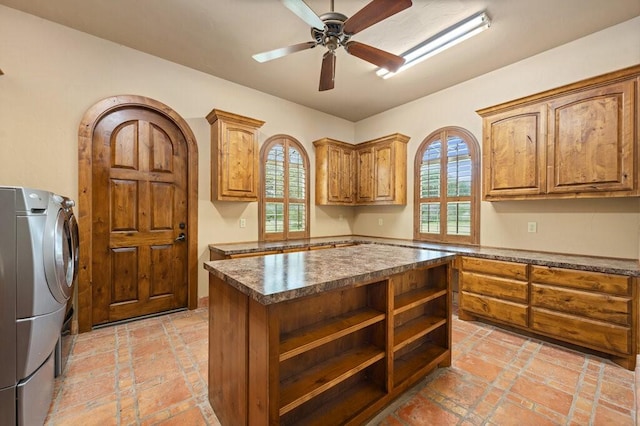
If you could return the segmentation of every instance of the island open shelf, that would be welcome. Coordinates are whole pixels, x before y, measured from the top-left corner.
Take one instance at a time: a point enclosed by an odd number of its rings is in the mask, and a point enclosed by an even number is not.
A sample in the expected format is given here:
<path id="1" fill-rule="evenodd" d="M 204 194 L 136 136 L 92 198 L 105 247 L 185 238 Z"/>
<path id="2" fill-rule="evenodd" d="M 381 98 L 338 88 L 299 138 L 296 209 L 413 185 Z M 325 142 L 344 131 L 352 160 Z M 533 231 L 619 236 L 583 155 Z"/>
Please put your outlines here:
<path id="1" fill-rule="evenodd" d="M 209 399 L 222 425 L 286 425 L 315 424 L 322 425 L 361 424 L 438 366 L 449 366 L 451 362 L 451 329 L 450 254 L 405 248 L 362 245 L 351 247 L 209 262 L 204 265 L 210 272 Z M 337 260 L 348 261 L 350 271 L 335 267 Z"/>

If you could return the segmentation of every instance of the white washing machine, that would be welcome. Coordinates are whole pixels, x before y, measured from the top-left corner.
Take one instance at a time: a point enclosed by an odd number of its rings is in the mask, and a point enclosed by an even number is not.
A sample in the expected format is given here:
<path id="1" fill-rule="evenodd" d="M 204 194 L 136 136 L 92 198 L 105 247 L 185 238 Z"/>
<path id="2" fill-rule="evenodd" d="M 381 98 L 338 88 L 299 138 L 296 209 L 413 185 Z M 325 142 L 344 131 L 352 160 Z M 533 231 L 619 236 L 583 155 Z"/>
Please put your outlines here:
<path id="1" fill-rule="evenodd" d="M 0 360 L 0 425 L 42 425 L 49 409 L 53 392 L 55 347 L 59 339 L 68 301 L 72 294 L 78 261 L 78 239 L 77 224 L 72 211 L 73 200 L 45 191 L 16 187 L 0 187 Z"/>

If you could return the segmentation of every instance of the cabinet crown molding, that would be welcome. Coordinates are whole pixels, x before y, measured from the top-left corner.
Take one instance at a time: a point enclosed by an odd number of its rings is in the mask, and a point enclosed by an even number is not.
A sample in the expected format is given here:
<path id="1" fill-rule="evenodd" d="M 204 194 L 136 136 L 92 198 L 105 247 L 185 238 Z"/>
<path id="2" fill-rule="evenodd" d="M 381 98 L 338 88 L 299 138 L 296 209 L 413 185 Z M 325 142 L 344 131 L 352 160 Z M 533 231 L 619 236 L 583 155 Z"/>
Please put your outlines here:
<path id="1" fill-rule="evenodd" d="M 330 145 L 336 145 L 341 146 L 345 148 L 354 149 L 356 148 L 356 145 L 349 143 L 326 137 L 313 141 L 314 148 L 315 147 Z"/>
<path id="2" fill-rule="evenodd" d="M 313 141 L 313 146 L 337 145 L 353 149 L 358 149 L 366 146 L 372 144 L 383 142 L 388 142 L 393 141 L 407 144 L 411 137 L 398 133 L 394 133 L 389 135 L 383 136 L 375 139 L 362 142 L 354 144 L 326 137 Z"/>
<path id="3" fill-rule="evenodd" d="M 206 117 L 207 121 L 212 124 L 218 120 L 223 120 L 237 124 L 245 125 L 250 127 L 259 128 L 264 125 L 265 121 L 255 119 L 237 114 L 232 113 L 217 109 L 213 109 Z"/>
<path id="4" fill-rule="evenodd" d="M 640 63 L 633 66 L 593 77 L 588 78 L 541 92 L 491 106 L 477 110 L 476 113 L 483 117 L 491 114 L 542 101 L 546 101 L 558 96 L 567 95 L 586 88 L 613 83 L 619 80 L 623 80 L 637 76 L 640 76 Z"/>
<path id="5" fill-rule="evenodd" d="M 360 143 L 356 145 L 359 148 L 369 144 L 373 144 L 377 143 L 394 141 L 407 144 L 411 137 L 398 133 L 394 133 L 389 135 L 384 136 L 371 140 Z"/>

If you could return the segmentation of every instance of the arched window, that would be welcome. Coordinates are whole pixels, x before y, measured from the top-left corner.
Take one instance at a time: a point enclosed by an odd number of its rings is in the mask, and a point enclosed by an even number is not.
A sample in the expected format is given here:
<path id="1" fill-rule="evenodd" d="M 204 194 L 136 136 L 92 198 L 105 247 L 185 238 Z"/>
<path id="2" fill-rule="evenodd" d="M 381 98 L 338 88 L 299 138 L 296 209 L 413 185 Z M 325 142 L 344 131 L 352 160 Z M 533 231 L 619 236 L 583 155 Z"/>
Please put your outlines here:
<path id="1" fill-rule="evenodd" d="M 300 143 L 291 137 L 284 135 L 279 135 L 269 138 L 263 145 L 261 151 L 261 194 L 259 206 L 260 225 L 259 229 L 261 241 L 276 240 L 285 240 L 309 237 L 309 161 L 306 152 Z"/>
<path id="2" fill-rule="evenodd" d="M 421 144 L 416 154 L 415 162 L 414 221 L 414 239 L 425 241 L 470 244 L 479 245 L 479 178 L 480 162 L 478 142 L 472 134 L 464 129 L 456 127 L 446 127 L 433 132 Z"/>

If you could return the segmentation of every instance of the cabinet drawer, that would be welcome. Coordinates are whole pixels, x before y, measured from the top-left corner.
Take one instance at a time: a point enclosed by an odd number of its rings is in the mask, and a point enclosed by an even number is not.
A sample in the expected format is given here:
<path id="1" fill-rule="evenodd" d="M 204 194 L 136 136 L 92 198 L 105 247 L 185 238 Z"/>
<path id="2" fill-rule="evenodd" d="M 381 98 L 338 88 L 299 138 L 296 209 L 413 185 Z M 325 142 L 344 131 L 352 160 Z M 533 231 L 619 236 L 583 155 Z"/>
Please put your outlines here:
<path id="1" fill-rule="evenodd" d="M 527 281 L 527 265 L 519 263 L 502 261 L 490 260 L 468 257 L 462 257 L 461 268 L 464 271 L 468 271 L 477 272 L 500 276 L 502 277 L 523 280 Z"/>
<path id="2" fill-rule="evenodd" d="M 555 337 L 565 341 L 582 345 L 598 350 L 611 353 L 631 354 L 631 328 L 625 327 L 551 311 L 541 308 L 533 307 L 531 313 L 531 329 L 542 333 L 551 337 Z"/>
<path id="3" fill-rule="evenodd" d="M 519 326 L 526 327 L 528 323 L 528 309 L 527 305 L 517 303 L 498 299 L 491 297 L 486 297 L 462 291 L 460 299 L 460 309 L 464 311 L 488 318 Z"/>
<path id="4" fill-rule="evenodd" d="M 631 298 L 619 297 L 564 288 L 537 284 L 532 284 L 531 305 L 549 309 L 614 323 L 629 326 L 631 325 Z"/>
<path id="5" fill-rule="evenodd" d="M 537 283 L 558 285 L 559 286 L 600 292 L 609 294 L 626 295 L 631 295 L 631 278 L 619 275 L 615 275 L 602 273 L 554 268 L 539 266 L 533 266 L 531 273 L 531 281 Z"/>
<path id="6" fill-rule="evenodd" d="M 476 273 L 463 271 L 460 275 L 461 279 L 461 290 L 499 298 L 512 300 L 520 302 L 527 303 L 528 299 L 528 286 L 527 282 L 495 277 Z"/>

